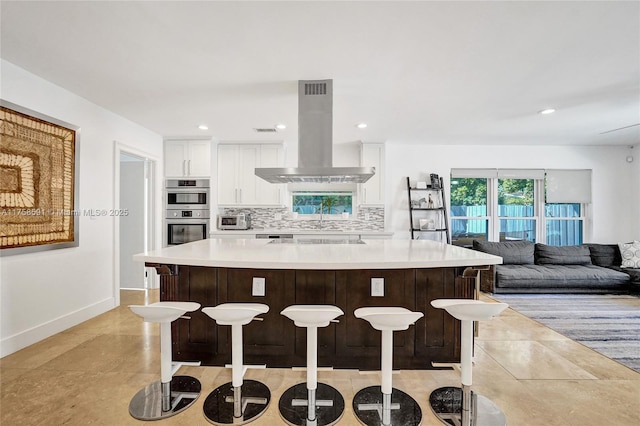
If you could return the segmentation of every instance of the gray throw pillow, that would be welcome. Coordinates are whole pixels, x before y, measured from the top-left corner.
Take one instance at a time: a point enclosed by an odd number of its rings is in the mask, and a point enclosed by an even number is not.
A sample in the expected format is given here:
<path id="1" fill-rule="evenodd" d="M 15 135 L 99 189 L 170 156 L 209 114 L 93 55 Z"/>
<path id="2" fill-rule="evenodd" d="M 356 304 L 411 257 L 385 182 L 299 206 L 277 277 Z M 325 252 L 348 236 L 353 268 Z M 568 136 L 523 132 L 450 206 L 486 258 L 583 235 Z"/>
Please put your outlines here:
<path id="1" fill-rule="evenodd" d="M 499 256 L 503 258 L 503 264 L 534 264 L 534 243 L 527 241 L 516 241 L 494 242 L 474 240 L 473 245 L 474 250 L 480 251 Z"/>
<path id="2" fill-rule="evenodd" d="M 535 247 L 535 256 L 536 264 L 574 265 L 592 265 L 589 247 L 585 246 L 550 246 L 536 242 Z"/>
<path id="3" fill-rule="evenodd" d="M 608 244 L 584 243 L 585 246 L 589 247 L 592 263 L 594 265 L 604 267 L 618 266 L 621 265 L 622 261 L 619 248 L 617 244 Z"/>

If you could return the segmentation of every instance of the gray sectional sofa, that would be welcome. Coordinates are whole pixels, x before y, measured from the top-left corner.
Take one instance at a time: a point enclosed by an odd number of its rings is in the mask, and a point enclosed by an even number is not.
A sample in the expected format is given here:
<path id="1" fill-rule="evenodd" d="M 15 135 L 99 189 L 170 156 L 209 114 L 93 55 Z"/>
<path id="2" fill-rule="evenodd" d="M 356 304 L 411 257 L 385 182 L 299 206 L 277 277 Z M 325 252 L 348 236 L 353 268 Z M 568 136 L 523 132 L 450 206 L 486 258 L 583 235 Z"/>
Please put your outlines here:
<path id="1" fill-rule="evenodd" d="M 552 246 L 524 241 L 491 242 L 474 240 L 473 249 L 503 257 L 503 264 L 494 266 L 490 270 L 481 272 L 481 290 L 492 293 L 626 293 L 640 290 L 640 269 L 620 268 L 622 262 L 618 244 L 585 244 L 578 246 Z"/>

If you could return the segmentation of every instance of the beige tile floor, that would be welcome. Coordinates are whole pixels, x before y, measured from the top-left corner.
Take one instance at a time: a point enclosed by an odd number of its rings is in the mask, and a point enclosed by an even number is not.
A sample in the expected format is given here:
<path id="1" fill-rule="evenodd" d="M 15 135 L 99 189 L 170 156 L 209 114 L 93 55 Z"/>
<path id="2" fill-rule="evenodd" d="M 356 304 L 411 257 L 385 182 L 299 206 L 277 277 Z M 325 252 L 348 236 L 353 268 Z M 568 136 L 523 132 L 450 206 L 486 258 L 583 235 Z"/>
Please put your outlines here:
<path id="1" fill-rule="evenodd" d="M 128 416 L 128 405 L 132 396 L 141 388 L 159 377 L 159 341 L 157 325 L 144 323 L 129 311 L 127 304 L 157 301 L 157 292 L 122 291 L 120 307 L 6 357 L 0 359 L 0 425 L 134 425 L 143 423 Z M 503 409 L 511 426 L 551 426 L 555 425 L 598 426 L 606 425 L 623 426 L 640 426 L 640 374 L 633 371 L 511 310 L 507 310 L 498 318 L 481 324 L 479 337 L 476 341 L 476 363 L 474 369 L 474 385 L 476 390 L 493 400 Z M 429 392 L 438 387 L 459 384 L 458 373 L 452 370 L 400 371 L 394 374 L 394 386 L 410 394 L 417 399 L 423 410 L 423 425 L 439 425 L 427 404 Z M 178 425 L 208 425 L 202 413 L 202 404 L 207 394 L 221 384 L 230 381 L 230 370 L 216 367 L 183 367 L 178 373 L 196 376 L 202 382 L 203 394 L 194 405 L 184 412 L 155 424 Z M 277 401 L 284 390 L 296 383 L 304 381 L 305 372 L 286 369 L 249 370 L 246 377 L 263 381 L 272 391 L 272 401 L 267 411 L 254 425 L 283 425 L 277 410 Z M 336 387 L 345 397 L 347 407 L 339 425 L 359 425 L 350 406 L 353 395 L 360 389 L 378 382 L 379 373 L 360 373 L 354 370 L 320 371 L 319 380 Z"/>

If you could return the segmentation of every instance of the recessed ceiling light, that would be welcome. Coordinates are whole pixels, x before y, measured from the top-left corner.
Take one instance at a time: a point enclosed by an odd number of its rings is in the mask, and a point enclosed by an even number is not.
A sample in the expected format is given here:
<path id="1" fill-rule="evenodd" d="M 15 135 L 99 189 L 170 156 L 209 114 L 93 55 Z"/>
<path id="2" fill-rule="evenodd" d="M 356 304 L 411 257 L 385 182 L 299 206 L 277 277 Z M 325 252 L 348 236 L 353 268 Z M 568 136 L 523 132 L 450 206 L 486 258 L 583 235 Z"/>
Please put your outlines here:
<path id="1" fill-rule="evenodd" d="M 554 113 L 556 110 L 552 108 L 547 108 L 549 109 L 546 109 L 539 111 L 539 114 L 545 115 Z"/>
<path id="2" fill-rule="evenodd" d="M 202 124 L 198 126 L 198 129 L 203 130 L 207 130 L 209 129 L 207 125 L 203 124 Z"/>
<path id="3" fill-rule="evenodd" d="M 356 126 L 357 128 L 362 129 L 366 128 L 367 126 L 367 124 L 365 123 L 358 123 Z"/>
<path id="4" fill-rule="evenodd" d="M 276 129 L 281 130 L 282 130 L 286 129 L 286 125 L 284 124 L 276 124 Z"/>

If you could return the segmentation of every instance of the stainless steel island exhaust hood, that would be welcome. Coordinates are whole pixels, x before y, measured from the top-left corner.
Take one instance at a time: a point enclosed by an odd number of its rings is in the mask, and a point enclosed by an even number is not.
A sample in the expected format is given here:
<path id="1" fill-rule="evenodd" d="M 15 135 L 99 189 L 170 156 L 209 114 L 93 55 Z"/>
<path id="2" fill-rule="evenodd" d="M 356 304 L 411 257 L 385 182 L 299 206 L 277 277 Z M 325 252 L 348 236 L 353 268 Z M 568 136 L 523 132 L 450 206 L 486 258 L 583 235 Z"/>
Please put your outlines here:
<path id="1" fill-rule="evenodd" d="M 364 183 L 375 174 L 375 167 L 332 167 L 332 131 L 333 99 L 332 80 L 300 80 L 298 84 L 299 115 L 298 130 L 299 141 L 298 150 L 298 167 L 290 168 L 255 168 L 255 175 L 271 183 Z"/>

